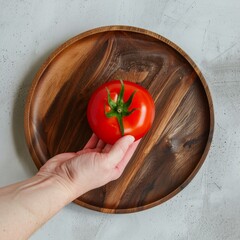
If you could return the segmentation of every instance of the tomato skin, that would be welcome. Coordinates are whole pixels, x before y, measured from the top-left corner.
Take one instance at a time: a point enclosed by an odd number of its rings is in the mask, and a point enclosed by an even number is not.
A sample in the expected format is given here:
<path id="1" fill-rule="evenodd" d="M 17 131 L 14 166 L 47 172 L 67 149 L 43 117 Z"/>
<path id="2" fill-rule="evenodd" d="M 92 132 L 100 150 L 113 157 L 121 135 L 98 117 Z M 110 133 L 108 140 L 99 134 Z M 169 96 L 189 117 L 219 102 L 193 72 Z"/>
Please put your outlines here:
<path id="1" fill-rule="evenodd" d="M 115 117 L 108 118 L 105 113 L 109 111 L 110 109 L 108 102 L 108 97 L 106 88 L 108 88 L 110 92 L 111 99 L 116 102 L 121 88 L 121 82 L 118 80 L 112 80 L 104 84 L 94 91 L 89 101 L 87 109 L 87 116 L 89 124 L 93 132 L 102 140 L 106 143 L 110 144 L 114 144 L 122 136 L 117 118 Z M 153 100 L 151 96 L 147 90 L 139 85 L 135 83 L 128 81 L 124 80 L 124 87 L 125 89 L 123 97 L 123 101 L 126 102 L 134 91 L 136 90 L 136 92 L 131 103 L 129 107 L 129 111 L 136 108 L 132 113 L 128 116 L 123 117 L 124 135 L 131 135 L 135 137 L 135 140 L 142 138 L 149 130 L 153 122 L 155 114 L 155 108 Z"/>

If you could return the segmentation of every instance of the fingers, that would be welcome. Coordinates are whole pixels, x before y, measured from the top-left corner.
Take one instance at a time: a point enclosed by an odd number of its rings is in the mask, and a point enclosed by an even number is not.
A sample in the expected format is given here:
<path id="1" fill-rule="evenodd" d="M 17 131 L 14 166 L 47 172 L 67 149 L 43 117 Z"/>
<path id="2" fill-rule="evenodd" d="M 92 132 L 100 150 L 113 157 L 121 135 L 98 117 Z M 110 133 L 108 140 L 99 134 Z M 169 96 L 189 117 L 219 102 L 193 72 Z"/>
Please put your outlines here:
<path id="1" fill-rule="evenodd" d="M 109 158 L 108 158 L 111 162 L 112 165 L 115 166 L 121 161 L 127 152 L 127 151 L 130 146 L 134 141 L 135 140 L 133 136 L 128 135 L 119 139 L 111 148 L 108 154 Z"/>
<path id="2" fill-rule="evenodd" d="M 102 149 L 106 146 L 106 142 L 105 144 L 102 140 L 99 140 L 96 147 L 98 149 Z"/>
<path id="3" fill-rule="evenodd" d="M 103 149 L 106 145 L 106 143 L 105 143 L 100 139 L 96 136 L 97 135 L 93 133 L 91 137 L 87 143 L 84 147 L 83 149 Z M 80 152 L 81 151 L 77 152 L 80 153 Z"/>
<path id="4" fill-rule="evenodd" d="M 135 151 L 139 144 L 141 139 L 140 139 L 135 142 L 131 144 L 126 153 L 122 159 L 117 165 L 116 168 L 120 173 L 121 174 L 124 170 L 126 166 L 130 160 Z"/>
<path id="5" fill-rule="evenodd" d="M 103 153 L 108 153 L 112 147 L 112 145 L 108 144 L 106 144 L 102 150 Z"/>
<path id="6" fill-rule="evenodd" d="M 98 144 L 99 138 L 93 133 L 91 137 L 87 143 L 84 147 L 83 149 L 85 149 L 92 148 L 90 149 L 96 148 L 97 144 Z"/>
<path id="7" fill-rule="evenodd" d="M 92 152 L 102 152 L 100 150 L 96 149 L 85 149 L 81 150 L 75 153 L 78 155 L 80 155 Z"/>

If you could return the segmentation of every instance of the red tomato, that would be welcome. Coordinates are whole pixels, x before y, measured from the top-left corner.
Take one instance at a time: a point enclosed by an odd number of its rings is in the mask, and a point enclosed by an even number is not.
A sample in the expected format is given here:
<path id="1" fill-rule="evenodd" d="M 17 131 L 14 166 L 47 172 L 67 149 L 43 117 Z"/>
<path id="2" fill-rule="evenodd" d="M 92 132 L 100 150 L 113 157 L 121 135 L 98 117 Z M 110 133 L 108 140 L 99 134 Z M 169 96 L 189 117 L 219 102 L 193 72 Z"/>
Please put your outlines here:
<path id="1" fill-rule="evenodd" d="M 153 122 L 155 114 L 155 106 L 152 97 L 146 89 L 137 84 L 127 81 L 112 80 L 99 87 L 92 95 L 88 104 L 87 112 L 87 116 L 90 127 L 96 135 L 106 143 L 113 144 L 124 135 L 130 135 L 134 136 L 136 140 L 142 138 L 149 130 Z"/>

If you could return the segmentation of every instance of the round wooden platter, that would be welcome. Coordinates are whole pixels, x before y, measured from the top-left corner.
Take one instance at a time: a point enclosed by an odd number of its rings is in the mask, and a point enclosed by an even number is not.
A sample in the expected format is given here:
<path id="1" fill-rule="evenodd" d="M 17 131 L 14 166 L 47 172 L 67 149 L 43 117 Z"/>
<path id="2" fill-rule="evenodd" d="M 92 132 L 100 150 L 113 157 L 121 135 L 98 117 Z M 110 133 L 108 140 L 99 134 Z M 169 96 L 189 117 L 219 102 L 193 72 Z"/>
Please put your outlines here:
<path id="1" fill-rule="evenodd" d="M 58 153 L 78 151 L 85 145 L 92 133 L 89 127 L 86 116 L 86 109 L 88 101 L 93 91 L 99 86 L 105 82 L 120 78 L 135 82 L 148 89 L 154 99 L 156 110 L 156 116 L 152 127 L 148 133 L 142 140 L 130 162 L 120 178 L 102 187 L 89 192 L 75 200 L 76 204 L 98 211 L 110 213 L 126 213 L 140 211 L 160 204 L 169 199 L 180 191 L 188 184 L 198 171 L 205 159 L 212 139 L 214 124 L 213 106 L 209 90 L 202 74 L 194 63 L 183 50 L 162 36 L 146 30 L 127 26 L 110 26 L 90 30 L 71 39 L 58 48 L 47 60 L 38 72 L 34 80 L 26 103 L 25 120 L 25 133 L 28 146 L 35 164 L 39 168 L 50 158 Z"/>

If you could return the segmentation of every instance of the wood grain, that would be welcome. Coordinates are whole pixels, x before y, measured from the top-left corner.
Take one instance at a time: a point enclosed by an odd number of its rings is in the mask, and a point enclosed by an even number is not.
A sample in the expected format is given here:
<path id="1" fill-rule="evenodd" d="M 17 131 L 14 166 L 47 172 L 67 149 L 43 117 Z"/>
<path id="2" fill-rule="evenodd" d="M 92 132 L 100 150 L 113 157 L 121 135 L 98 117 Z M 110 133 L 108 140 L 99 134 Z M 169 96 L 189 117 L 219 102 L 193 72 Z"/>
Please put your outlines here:
<path id="1" fill-rule="evenodd" d="M 86 112 L 87 103 L 93 91 L 102 84 L 113 79 L 120 78 L 135 82 L 149 90 L 153 97 L 156 108 L 156 116 L 152 127 L 149 132 L 142 140 L 121 178 L 102 187 L 91 191 L 78 198 L 75 202 L 85 207 L 95 210 L 110 213 L 122 213 L 139 211 L 159 204 L 167 200 L 183 189 L 195 175 L 203 163 L 209 149 L 213 132 L 214 121 L 212 100 L 206 82 L 198 68 L 188 56 L 176 45 L 161 36 L 146 30 L 127 26 L 110 26 L 96 29 L 83 33 L 66 42 L 52 54 L 36 75 L 27 100 L 25 115 L 25 133 L 30 152 L 37 167 L 41 167 L 49 158 L 59 153 L 69 151 L 77 151 L 83 147 L 91 135 L 91 131 L 87 123 Z"/>

